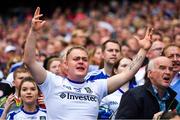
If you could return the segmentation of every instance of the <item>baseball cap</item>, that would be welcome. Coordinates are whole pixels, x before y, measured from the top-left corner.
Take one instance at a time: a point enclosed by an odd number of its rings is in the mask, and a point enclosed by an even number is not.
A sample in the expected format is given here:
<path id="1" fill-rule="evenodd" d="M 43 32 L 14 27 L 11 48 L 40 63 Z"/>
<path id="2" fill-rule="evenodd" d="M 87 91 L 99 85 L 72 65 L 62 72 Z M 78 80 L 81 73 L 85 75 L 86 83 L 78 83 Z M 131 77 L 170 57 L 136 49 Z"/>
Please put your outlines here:
<path id="1" fill-rule="evenodd" d="M 114 32 L 114 29 L 112 25 L 107 22 L 103 21 L 100 21 L 98 24 L 98 28 L 102 28 L 107 30 L 111 33 Z"/>
<path id="2" fill-rule="evenodd" d="M 16 47 L 12 45 L 8 45 L 5 49 L 4 52 L 7 53 L 12 51 L 16 51 Z"/>

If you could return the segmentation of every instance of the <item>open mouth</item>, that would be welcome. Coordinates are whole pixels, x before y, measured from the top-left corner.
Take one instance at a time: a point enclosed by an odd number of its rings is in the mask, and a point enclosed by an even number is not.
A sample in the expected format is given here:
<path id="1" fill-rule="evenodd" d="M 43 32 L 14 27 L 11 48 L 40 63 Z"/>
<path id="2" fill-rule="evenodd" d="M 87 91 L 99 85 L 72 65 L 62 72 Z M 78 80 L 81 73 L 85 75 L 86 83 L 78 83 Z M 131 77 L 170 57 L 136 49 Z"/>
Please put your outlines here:
<path id="1" fill-rule="evenodd" d="M 82 71 L 86 69 L 83 67 L 77 67 L 77 69 Z"/>
<path id="2" fill-rule="evenodd" d="M 115 57 L 113 57 L 109 59 L 115 60 L 118 58 Z"/>
<path id="3" fill-rule="evenodd" d="M 173 62 L 173 67 L 178 66 L 180 66 L 180 62 L 178 60 L 177 62 Z"/>
<path id="4" fill-rule="evenodd" d="M 164 76 L 163 79 L 167 81 L 171 80 L 170 79 L 170 77 L 168 76 Z"/>
<path id="5" fill-rule="evenodd" d="M 31 96 L 26 96 L 26 98 L 30 99 L 31 98 L 33 97 Z"/>

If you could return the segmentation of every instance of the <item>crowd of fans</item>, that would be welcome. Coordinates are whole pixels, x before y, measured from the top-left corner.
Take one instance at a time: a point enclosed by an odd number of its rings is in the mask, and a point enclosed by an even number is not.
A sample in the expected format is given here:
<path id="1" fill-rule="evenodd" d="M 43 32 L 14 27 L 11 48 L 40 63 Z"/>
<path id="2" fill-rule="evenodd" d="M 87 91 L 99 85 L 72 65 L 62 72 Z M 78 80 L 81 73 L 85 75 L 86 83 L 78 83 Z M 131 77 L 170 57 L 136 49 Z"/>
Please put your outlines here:
<path id="1" fill-rule="evenodd" d="M 104 68 L 107 74 L 106 78 L 115 74 L 113 69 L 118 69 L 118 64 L 124 64 L 119 61 L 127 59 L 128 63 L 133 59 L 140 49 L 141 47 L 138 40 L 144 38 L 147 26 L 153 27 L 152 42 L 153 42 L 151 47 L 147 53 L 144 63 L 134 77 L 132 81 L 136 81 L 135 85 L 139 86 L 144 84 L 147 77 L 146 73 L 148 61 L 153 60 L 153 59 L 162 55 L 172 59 L 174 69 L 172 74 L 177 76 L 177 80 L 179 80 L 180 64 L 180 52 L 177 51 L 176 58 L 172 58 L 172 56 L 168 56 L 170 46 L 175 46 L 179 51 L 180 43 L 180 0 L 161 0 L 152 3 L 148 1 L 134 2 L 133 3 L 126 1 L 120 3 L 116 0 L 112 0 L 107 4 L 90 4 L 86 10 L 82 4 L 75 9 L 67 8 L 63 10 L 59 7 L 55 8 L 55 9 L 51 16 L 43 15 L 42 19 L 46 21 L 45 25 L 38 34 L 36 46 L 36 59 L 41 66 L 57 75 L 63 76 L 67 76 L 66 66 L 63 64 L 66 58 L 66 52 L 71 46 L 78 45 L 85 47 L 89 54 L 89 72 L 93 72 L 102 68 Z M 0 16 L 0 76 L 1 82 L 6 83 L 11 87 L 15 86 L 12 73 L 17 70 L 17 68 L 24 64 L 23 61 L 23 57 L 25 44 L 31 24 L 34 10 L 30 11 L 28 10 L 24 16 L 10 16 L 8 17 Z M 113 58 L 107 58 L 107 53 L 104 52 L 106 48 L 103 48 L 103 44 L 108 40 L 116 41 L 120 46 L 115 56 L 115 60 L 112 65 L 108 65 L 108 60 Z M 180 102 L 179 96 L 180 92 L 177 87 L 173 89 L 177 92 L 177 101 Z M 5 100 L 1 99 L 6 95 L 0 93 L 0 101 L 5 104 Z M 10 89 L 7 95 L 12 93 Z M 5 91 L 1 86 L 0 90 Z M 126 91 L 131 88 L 129 88 L 124 90 Z M 116 62 L 117 65 L 113 67 Z M 115 49 L 114 45 L 112 45 L 113 48 Z M 174 52 L 172 48 L 171 52 Z M 2 108 L 3 104 L 0 104 Z"/>
<path id="2" fill-rule="evenodd" d="M 37 48 L 42 59 L 41 62 L 43 61 L 43 56 L 47 57 L 47 56 L 59 54 L 67 45 L 74 44 L 80 44 L 84 46 L 89 49 L 93 48 L 102 43 L 109 38 L 118 40 L 122 44 L 128 44 L 128 46 L 132 52 L 136 52 L 138 48 L 136 41 L 131 39 L 133 35 L 137 35 L 142 37 L 144 33 L 144 26 L 151 25 L 154 27 L 157 38 L 153 39 L 160 39 L 166 44 L 170 43 L 175 42 L 179 45 L 179 37 L 178 33 L 179 29 L 179 5 L 178 1 L 174 2 L 162 1 L 152 4 L 150 4 L 146 1 L 132 4 L 131 5 L 127 4 L 121 5 L 116 1 L 112 1 L 110 5 L 100 6 L 100 4 L 98 8 L 91 9 L 84 11 L 80 8 L 75 12 L 70 9 L 66 9 L 63 13 L 60 8 L 56 9 L 50 18 L 46 18 L 46 15 L 43 19 L 49 22 L 48 23 L 42 32 L 40 36 L 37 44 Z M 13 62 L 11 61 L 17 62 L 22 56 L 22 50 L 24 41 L 25 41 L 30 24 L 32 16 L 31 12 L 28 12 L 23 20 L 19 20 L 20 16 L 14 16 L 4 20 L 2 15 L 0 21 L 0 30 L 1 48 L 0 52 L 2 57 L 1 58 L 1 70 L 5 77 L 6 77 Z"/>

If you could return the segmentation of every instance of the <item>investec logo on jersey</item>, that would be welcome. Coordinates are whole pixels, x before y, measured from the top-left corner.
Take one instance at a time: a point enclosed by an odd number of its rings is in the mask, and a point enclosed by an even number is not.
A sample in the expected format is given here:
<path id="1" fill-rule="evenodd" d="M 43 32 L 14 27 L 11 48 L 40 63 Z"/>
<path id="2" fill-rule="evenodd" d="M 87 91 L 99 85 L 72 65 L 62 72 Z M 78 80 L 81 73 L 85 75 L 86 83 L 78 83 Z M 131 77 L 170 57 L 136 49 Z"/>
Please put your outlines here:
<path id="1" fill-rule="evenodd" d="M 96 96 L 92 95 L 83 95 L 71 93 L 63 93 L 65 92 L 61 93 L 60 96 L 59 94 L 60 98 L 65 99 L 75 100 L 88 101 L 97 102 L 98 100 Z"/>

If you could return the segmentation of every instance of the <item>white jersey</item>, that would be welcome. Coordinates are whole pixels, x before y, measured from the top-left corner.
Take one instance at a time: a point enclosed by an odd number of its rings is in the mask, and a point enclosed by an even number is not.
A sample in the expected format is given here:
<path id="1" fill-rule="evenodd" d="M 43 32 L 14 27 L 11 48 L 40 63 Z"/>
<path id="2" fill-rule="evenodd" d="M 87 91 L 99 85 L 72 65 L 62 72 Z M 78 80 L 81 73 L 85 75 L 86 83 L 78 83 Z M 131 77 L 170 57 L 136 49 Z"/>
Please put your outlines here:
<path id="1" fill-rule="evenodd" d="M 19 110 L 10 112 L 7 117 L 7 120 L 47 120 L 46 111 L 45 110 L 38 107 L 37 108 L 35 112 L 28 112 L 23 109 L 23 108 L 22 106 Z"/>
<path id="2" fill-rule="evenodd" d="M 102 99 L 102 101 L 100 105 L 101 106 L 106 107 L 111 110 L 112 110 L 113 113 L 116 111 L 119 106 L 120 101 L 123 94 L 124 93 L 122 93 L 118 90 L 116 90 L 116 91 L 111 94 L 110 94 Z"/>
<path id="3" fill-rule="evenodd" d="M 39 85 L 40 88 L 45 97 L 45 101 L 47 112 L 47 114 L 48 120 L 64 119 L 69 120 L 93 120 L 97 119 L 98 111 L 100 102 L 103 97 L 107 95 L 107 81 L 105 80 L 90 81 L 86 81 L 82 83 L 76 83 L 71 81 L 66 78 L 59 76 L 56 75 L 50 72 L 47 72 L 47 77 L 43 84 Z"/>
<path id="4" fill-rule="evenodd" d="M 135 77 L 137 85 L 138 86 L 144 85 L 145 81 L 146 67 L 147 66 L 142 66 L 144 67 L 141 67 L 135 75 Z"/>

